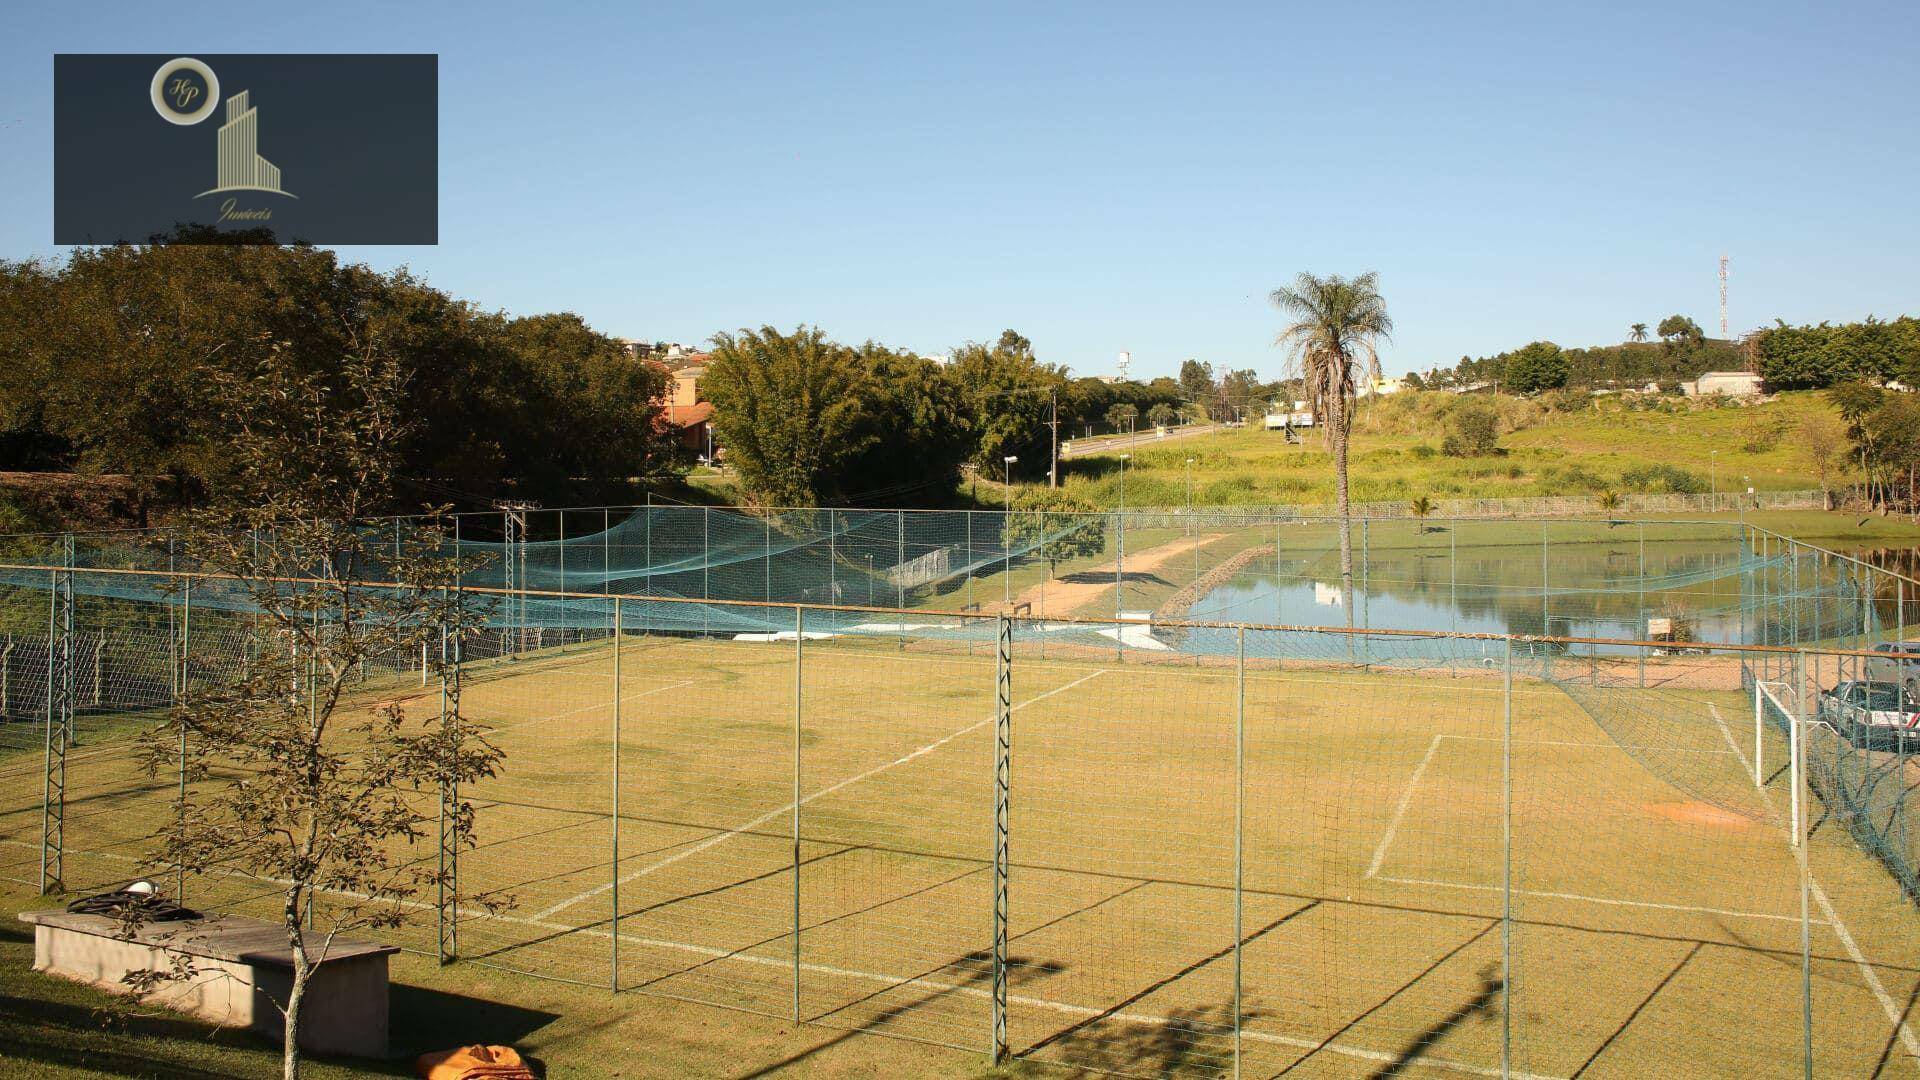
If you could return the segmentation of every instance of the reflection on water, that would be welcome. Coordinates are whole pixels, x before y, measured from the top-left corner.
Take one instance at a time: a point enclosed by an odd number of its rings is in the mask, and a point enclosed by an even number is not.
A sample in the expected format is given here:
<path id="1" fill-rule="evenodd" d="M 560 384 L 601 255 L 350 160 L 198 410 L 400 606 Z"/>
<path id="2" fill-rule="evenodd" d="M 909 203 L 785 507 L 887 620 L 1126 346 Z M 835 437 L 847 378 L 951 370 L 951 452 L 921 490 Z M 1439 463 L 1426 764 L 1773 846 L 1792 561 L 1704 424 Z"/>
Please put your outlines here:
<path id="1" fill-rule="evenodd" d="M 1435 631 L 1645 639 L 1652 635 L 1649 620 L 1668 620 L 1684 640 L 1754 643 L 1762 640 L 1759 569 L 1731 542 L 1638 543 L 1627 540 L 1573 546 L 1438 549 L 1356 552 L 1352 619 L 1341 601 L 1337 554 L 1331 551 L 1283 552 L 1276 558 L 1263 558 L 1199 598 L 1188 610 L 1187 618 L 1307 626 L 1347 626 Z M 1807 567 L 1797 582 L 1802 607 L 1825 612 L 1821 617 L 1838 620 L 1860 610 L 1858 594 L 1842 575 Z M 1909 597 L 1903 619 L 1891 583 L 1875 602 L 1875 630 L 1887 634 L 1920 612 L 1920 597 Z M 1853 552 L 1858 558 L 1900 573 L 1912 573 L 1920 550 L 1901 548 Z"/>

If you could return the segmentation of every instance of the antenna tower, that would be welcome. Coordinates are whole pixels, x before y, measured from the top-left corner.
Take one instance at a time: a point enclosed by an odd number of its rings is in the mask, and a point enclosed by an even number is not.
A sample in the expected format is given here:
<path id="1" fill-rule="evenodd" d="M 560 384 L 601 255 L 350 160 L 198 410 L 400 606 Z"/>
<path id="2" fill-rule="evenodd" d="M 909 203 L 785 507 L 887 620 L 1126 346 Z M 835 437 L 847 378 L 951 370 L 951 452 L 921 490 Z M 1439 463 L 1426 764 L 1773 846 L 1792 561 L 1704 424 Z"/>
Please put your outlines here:
<path id="1" fill-rule="evenodd" d="M 1720 332 L 1722 340 L 1730 340 L 1728 309 L 1728 277 L 1729 255 L 1723 254 L 1719 259 L 1719 310 Z"/>

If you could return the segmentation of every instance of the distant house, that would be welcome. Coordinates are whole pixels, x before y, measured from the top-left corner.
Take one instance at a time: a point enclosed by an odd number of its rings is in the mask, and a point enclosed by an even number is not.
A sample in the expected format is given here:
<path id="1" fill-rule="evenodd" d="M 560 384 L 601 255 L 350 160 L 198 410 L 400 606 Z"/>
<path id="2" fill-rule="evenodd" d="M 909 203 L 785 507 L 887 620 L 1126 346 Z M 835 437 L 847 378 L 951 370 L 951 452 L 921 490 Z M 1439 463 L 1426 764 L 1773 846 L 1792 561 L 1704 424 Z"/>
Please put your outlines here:
<path id="1" fill-rule="evenodd" d="M 1362 382 L 1357 389 L 1357 396 L 1361 397 L 1376 396 L 1385 396 L 1400 392 L 1406 388 L 1405 379 L 1398 377 L 1380 378 Z"/>
<path id="2" fill-rule="evenodd" d="M 1748 372 L 1706 372 L 1697 380 L 1680 384 L 1683 394 L 1690 397 L 1705 396 L 1750 397 L 1762 394 L 1762 379 L 1759 374 Z"/>
<path id="3" fill-rule="evenodd" d="M 684 447 L 697 454 L 706 455 L 712 443 L 709 429 L 713 411 L 712 404 L 701 397 L 699 385 L 705 369 L 702 365 L 668 371 L 670 385 L 656 422 L 656 429 L 670 435 Z"/>

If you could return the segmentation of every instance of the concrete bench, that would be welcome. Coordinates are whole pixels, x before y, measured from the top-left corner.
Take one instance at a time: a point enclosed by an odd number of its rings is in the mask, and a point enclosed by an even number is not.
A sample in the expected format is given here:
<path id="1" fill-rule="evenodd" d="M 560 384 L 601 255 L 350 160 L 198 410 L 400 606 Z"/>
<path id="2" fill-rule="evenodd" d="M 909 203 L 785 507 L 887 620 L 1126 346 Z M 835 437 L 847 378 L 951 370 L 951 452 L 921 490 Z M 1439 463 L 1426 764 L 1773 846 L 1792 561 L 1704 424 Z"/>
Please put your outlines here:
<path id="1" fill-rule="evenodd" d="M 279 1037 L 285 1021 L 276 1004 L 285 1005 L 292 981 L 292 955 L 283 926 L 259 920 L 228 916 L 143 924 L 125 939 L 119 922 L 112 917 L 48 910 L 23 913 L 19 919 L 35 927 L 35 969 L 75 979 L 118 993 L 130 992 L 121 976 L 143 970 L 167 971 L 175 954 L 193 958 L 194 978 L 164 986 L 148 999 L 223 1026 L 252 1028 Z M 385 1058 L 388 1052 L 388 958 L 398 948 L 337 937 L 311 976 L 302 1005 L 300 1046 L 316 1054 Z"/>

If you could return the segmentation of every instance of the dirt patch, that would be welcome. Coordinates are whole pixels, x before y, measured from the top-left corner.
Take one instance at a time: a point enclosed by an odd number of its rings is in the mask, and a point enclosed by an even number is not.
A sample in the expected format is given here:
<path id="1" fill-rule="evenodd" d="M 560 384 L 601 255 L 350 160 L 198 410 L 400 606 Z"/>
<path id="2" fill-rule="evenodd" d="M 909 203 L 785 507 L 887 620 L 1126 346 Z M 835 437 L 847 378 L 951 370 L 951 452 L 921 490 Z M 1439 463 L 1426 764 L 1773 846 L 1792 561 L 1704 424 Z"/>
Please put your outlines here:
<path id="1" fill-rule="evenodd" d="M 1758 823 L 1753 819 L 1708 803 L 1689 801 L 1685 802 L 1652 804 L 1647 808 L 1656 815 L 1673 821 L 1723 829 L 1744 830 Z"/>

